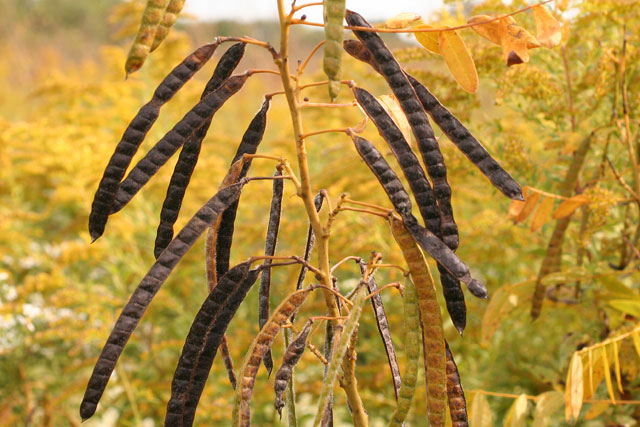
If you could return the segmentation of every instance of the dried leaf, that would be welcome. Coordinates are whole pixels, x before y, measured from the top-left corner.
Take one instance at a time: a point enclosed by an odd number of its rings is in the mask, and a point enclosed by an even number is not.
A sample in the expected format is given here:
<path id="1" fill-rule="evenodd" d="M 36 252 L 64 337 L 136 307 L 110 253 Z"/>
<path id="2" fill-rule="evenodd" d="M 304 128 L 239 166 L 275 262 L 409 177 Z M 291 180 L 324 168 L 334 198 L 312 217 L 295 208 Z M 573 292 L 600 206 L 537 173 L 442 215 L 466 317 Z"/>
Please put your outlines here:
<path id="1" fill-rule="evenodd" d="M 489 22 L 485 24 L 475 25 L 471 27 L 476 33 L 497 45 L 502 45 L 502 39 L 506 30 L 506 23 L 502 19 Z M 488 21 L 495 18 L 488 15 L 477 15 L 472 17 L 466 22 L 469 24 L 474 24 L 480 22 Z"/>
<path id="2" fill-rule="evenodd" d="M 582 360 L 580 354 L 574 353 L 570 366 L 566 383 L 565 402 L 565 417 L 568 422 L 572 418 L 577 419 L 579 415 L 582 406 L 584 393 L 583 374 Z"/>
<path id="3" fill-rule="evenodd" d="M 421 17 L 419 14 L 408 12 L 403 12 L 389 19 L 385 23 L 385 27 L 391 29 L 401 29 L 408 28 L 411 23 L 421 19 Z"/>
<path id="4" fill-rule="evenodd" d="M 533 427 L 547 427 L 549 424 L 549 418 L 557 411 L 564 406 L 564 393 L 557 391 L 550 391 L 539 395 L 539 399 L 537 400 L 533 423 Z"/>
<path id="5" fill-rule="evenodd" d="M 519 223 L 525 221 L 534 210 L 540 198 L 540 193 L 535 192 L 531 192 L 527 197 L 526 195 L 525 204 L 522 210 L 514 219 L 514 223 Z"/>
<path id="6" fill-rule="evenodd" d="M 471 407 L 470 425 L 474 427 L 492 427 L 493 423 L 492 415 L 491 410 L 485 395 L 479 392 L 474 396 Z"/>
<path id="7" fill-rule="evenodd" d="M 504 425 L 506 427 L 523 427 L 525 424 L 527 408 L 528 408 L 528 402 L 527 398 L 525 394 L 520 394 L 516 400 L 515 400 L 510 409 L 505 420 Z"/>
<path id="8" fill-rule="evenodd" d="M 579 207 L 588 203 L 589 199 L 586 195 L 580 194 L 564 201 L 559 205 L 558 209 L 554 212 L 553 218 L 556 219 L 564 218 L 570 215 Z"/>
<path id="9" fill-rule="evenodd" d="M 509 206 L 508 213 L 508 219 L 512 219 L 518 216 L 524 207 L 526 203 L 523 201 L 513 199 Z M 523 190 L 523 197 L 525 201 L 529 193 L 529 187 L 525 186 L 522 190 Z"/>
<path id="10" fill-rule="evenodd" d="M 621 380 L 620 360 L 619 356 L 618 345 L 616 341 L 614 341 L 612 345 L 613 345 L 614 361 L 614 365 L 616 377 L 616 380 L 618 388 L 621 394 L 624 393 L 624 392 Z"/>
<path id="11" fill-rule="evenodd" d="M 433 53 L 437 54 L 441 54 L 439 43 L 439 32 L 415 32 L 414 35 L 416 39 L 424 48 Z M 430 25 L 423 24 L 412 27 L 418 29 L 433 29 L 434 27 Z"/>
<path id="12" fill-rule="evenodd" d="M 551 219 L 551 213 L 553 209 L 554 202 L 553 198 L 548 197 L 543 199 L 534 216 L 532 221 L 531 230 L 533 232 L 537 231 L 545 224 Z"/>
<path id="13" fill-rule="evenodd" d="M 402 133 L 404 137 L 412 146 L 416 146 L 416 141 L 407 118 L 400 105 L 394 95 L 381 95 L 379 98 L 383 106 L 387 111 Z"/>
<path id="14" fill-rule="evenodd" d="M 439 33 L 439 43 L 442 54 L 449 70 L 463 89 L 471 93 L 475 93 L 478 88 L 478 76 L 475 64 L 463 40 L 456 31 L 443 31 Z"/>
<path id="15" fill-rule="evenodd" d="M 533 8 L 533 12 L 536 28 L 536 33 L 537 39 L 540 43 L 542 45 L 549 48 L 559 45 L 562 39 L 562 31 L 559 23 L 543 5 L 538 5 Z"/>

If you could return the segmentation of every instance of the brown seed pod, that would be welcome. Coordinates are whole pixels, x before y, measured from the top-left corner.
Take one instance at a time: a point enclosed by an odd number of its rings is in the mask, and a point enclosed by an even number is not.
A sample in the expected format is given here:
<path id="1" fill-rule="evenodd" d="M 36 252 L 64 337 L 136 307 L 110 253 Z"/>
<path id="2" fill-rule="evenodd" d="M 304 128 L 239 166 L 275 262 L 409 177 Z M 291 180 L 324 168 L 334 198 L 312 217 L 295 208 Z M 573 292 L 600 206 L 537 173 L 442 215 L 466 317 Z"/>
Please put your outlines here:
<path id="1" fill-rule="evenodd" d="M 207 263 L 215 261 L 215 269 L 217 277 L 221 277 L 229 268 L 229 261 L 234 229 L 234 225 L 239 202 L 238 200 L 224 212 L 215 228 L 209 230 L 209 234 L 216 233 L 215 242 L 215 258 L 207 257 Z M 261 107 L 250 123 L 242 138 L 232 162 L 232 164 L 241 158 L 245 154 L 255 154 L 265 132 L 267 113 L 269 109 L 271 98 L 266 97 Z M 239 178 L 245 177 L 251 164 L 251 159 L 245 163 Z"/>
<path id="2" fill-rule="evenodd" d="M 232 203 L 239 198 L 241 190 L 247 180 L 243 180 L 237 184 L 228 187 L 220 191 L 205 204 L 191 219 L 172 241 L 144 277 L 123 309 L 97 361 L 86 390 L 80 409 L 80 415 L 84 421 L 93 415 L 111 374 L 124 347 L 151 301 L 160 288 L 177 264 L 208 226 Z"/>
<path id="3" fill-rule="evenodd" d="M 206 383 L 213 361 L 225 332 L 232 318 L 260 273 L 260 268 L 250 270 L 251 259 L 236 266 L 221 278 L 218 284 L 208 296 L 198 312 L 187 336 L 172 382 L 172 394 L 167 406 L 165 425 L 169 426 L 180 425 L 192 426 L 199 399 Z"/>
<path id="4" fill-rule="evenodd" d="M 315 242 L 315 238 L 313 230 L 309 224 L 303 257 L 303 260 L 307 262 L 309 261 L 313 247 Z M 296 290 L 301 289 L 307 272 L 307 267 L 303 264 L 301 267 L 299 275 L 296 284 Z M 324 199 L 324 193 L 321 191 L 315 196 L 314 201 L 314 205 L 317 213 L 319 212 L 322 206 Z"/>
<path id="5" fill-rule="evenodd" d="M 395 396 L 397 401 L 402 382 L 400 372 L 395 350 L 392 339 L 388 321 L 382 299 L 378 292 L 370 298 L 375 316 L 378 330 L 384 344 L 391 373 Z M 378 286 L 373 275 L 371 275 L 367 285 L 369 293 L 372 294 L 378 290 Z M 366 267 L 366 262 L 360 260 L 359 265 L 362 274 L 364 274 Z"/>
<path id="6" fill-rule="evenodd" d="M 445 341 L 441 315 L 434 283 L 427 263 L 422 252 L 400 218 L 391 214 L 389 221 L 394 238 L 400 248 L 409 268 L 417 294 L 422 330 L 422 337 L 424 349 L 424 357 L 426 372 L 428 411 L 430 425 L 444 425 L 446 405 L 446 374 Z"/>
<path id="7" fill-rule="evenodd" d="M 451 190 L 447 181 L 444 160 L 426 114 L 420 103 L 414 90 L 399 64 L 381 39 L 376 33 L 367 31 L 354 31 L 354 33 L 370 52 L 379 66 L 380 71 L 397 99 L 406 116 L 412 130 L 416 138 L 421 155 L 433 184 L 434 194 L 440 208 L 441 218 L 441 228 L 444 242 L 452 249 L 456 249 L 459 243 L 457 227 L 454 220 L 451 204 Z M 346 18 L 348 25 L 357 26 L 371 27 L 363 17 L 353 11 L 347 11 Z"/>
<path id="8" fill-rule="evenodd" d="M 284 179 L 273 179 L 273 185 L 272 196 L 265 248 L 265 256 L 274 256 L 278 237 L 282 207 L 282 200 L 284 188 Z M 258 311 L 259 327 L 262 328 L 266 322 L 269 316 L 269 303 L 271 279 L 271 268 L 266 268 L 262 270 L 261 282 L 259 292 L 259 307 Z M 273 368 L 273 362 L 270 349 L 266 351 L 263 360 L 269 376 Z M 275 171 L 274 177 L 278 177 L 282 176 L 282 170 L 280 168 Z M 264 263 L 267 267 L 272 263 L 270 259 L 266 259 Z"/>
<path id="9" fill-rule="evenodd" d="M 491 181 L 493 185 L 510 198 L 518 200 L 523 199 L 521 186 L 496 162 L 482 145 L 456 117 L 445 107 L 439 101 L 429 90 L 416 79 L 407 73 L 405 73 L 424 109 L 445 134 L 481 171 Z M 359 40 L 348 40 L 343 43 L 344 50 L 355 58 L 367 63 L 379 73 L 379 67 L 369 50 Z"/>
<path id="10" fill-rule="evenodd" d="M 125 70 L 127 75 L 140 69 L 149 54 L 158 28 L 165 13 L 169 0 L 147 0 L 146 6 L 143 12 L 140 25 L 134 41 L 129 52 L 125 65 Z"/>
<path id="11" fill-rule="evenodd" d="M 237 426 L 250 426 L 250 403 L 257 373 L 261 361 L 267 349 L 269 349 L 275 337 L 282 327 L 289 319 L 292 314 L 303 304 L 313 287 L 309 287 L 302 290 L 296 291 L 288 296 L 276 309 L 256 337 L 247 352 L 247 355 L 240 371 L 238 387 L 236 389 L 232 425 Z"/>
<path id="12" fill-rule="evenodd" d="M 198 159 L 203 139 L 206 135 L 211 123 L 211 119 L 207 119 L 184 144 L 170 181 L 160 215 L 161 220 L 157 231 L 154 252 L 156 259 L 171 240 L 174 233 L 173 227 L 177 219 L 186 190 Z M 202 93 L 201 100 L 218 88 L 232 73 L 243 56 L 246 47 L 246 43 L 237 43 L 227 50 L 220 59 L 211 78 Z"/>
<path id="13" fill-rule="evenodd" d="M 228 378 L 233 389 L 235 390 L 237 383 L 237 381 L 235 373 L 232 359 L 228 347 L 228 340 L 225 333 L 223 334 L 222 339 L 220 344 L 220 348 Z"/>
<path id="14" fill-rule="evenodd" d="M 165 77 L 156 90 L 151 100 L 141 108 L 128 126 L 108 163 L 93 200 L 89 220 L 89 230 L 93 242 L 102 235 L 113 204 L 115 195 L 126 170 L 144 138 L 157 118 L 161 107 L 172 98 L 175 93 L 209 60 L 219 45 L 219 40 L 199 48 L 187 57 Z"/>
<path id="15" fill-rule="evenodd" d="M 301 357 L 306 346 L 307 338 L 311 330 L 313 322 L 310 318 L 293 341 L 288 346 L 283 357 L 283 361 L 280 367 L 276 372 L 274 384 L 275 398 L 274 405 L 280 416 L 282 409 L 285 405 L 284 398 L 284 392 L 291 378 L 295 366 Z"/>
<path id="16" fill-rule="evenodd" d="M 217 111 L 229 98 L 240 90 L 250 75 L 248 72 L 229 78 L 217 89 L 205 97 L 197 104 L 141 159 L 122 182 L 116 194 L 112 209 L 112 214 L 122 209 L 149 180 L 168 160 L 195 132 L 199 128 L 214 115 Z"/>
<path id="17" fill-rule="evenodd" d="M 452 427 L 469 427 L 467 412 L 466 401 L 457 366 L 454 359 L 447 342 L 445 340 L 446 350 L 447 396 L 450 414 L 452 421 Z"/>
<path id="18" fill-rule="evenodd" d="M 150 53 L 157 49 L 167 36 L 171 28 L 175 23 L 184 6 L 185 0 L 169 0 L 169 4 L 167 6 L 163 17 L 156 29 L 155 35 L 151 46 Z"/>

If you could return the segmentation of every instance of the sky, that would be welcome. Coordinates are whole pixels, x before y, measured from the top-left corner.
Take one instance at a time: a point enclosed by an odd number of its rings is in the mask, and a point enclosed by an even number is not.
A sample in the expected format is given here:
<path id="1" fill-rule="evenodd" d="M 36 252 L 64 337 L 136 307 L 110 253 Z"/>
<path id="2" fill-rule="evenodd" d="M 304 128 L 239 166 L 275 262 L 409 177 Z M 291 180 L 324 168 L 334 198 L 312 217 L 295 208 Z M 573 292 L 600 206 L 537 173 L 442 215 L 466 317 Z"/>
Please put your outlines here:
<path id="1" fill-rule="evenodd" d="M 259 19 L 277 19 L 276 0 L 187 0 L 185 6 L 185 11 L 197 15 L 200 19 L 207 20 L 229 19 L 245 21 L 251 21 Z M 346 7 L 360 13 L 367 19 L 374 21 L 384 20 L 403 12 L 414 12 L 428 17 L 430 12 L 440 9 L 442 5 L 442 0 L 394 0 L 390 1 L 370 0 L 346 0 Z M 297 15 L 304 13 L 307 15 L 307 19 L 314 22 L 322 22 L 322 6 L 308 7 Z M 315 0 L 299 0 L 297 4 L 304 4 Z M 285 0 L 285 4 L 290 5 L 292 0 Z"/>

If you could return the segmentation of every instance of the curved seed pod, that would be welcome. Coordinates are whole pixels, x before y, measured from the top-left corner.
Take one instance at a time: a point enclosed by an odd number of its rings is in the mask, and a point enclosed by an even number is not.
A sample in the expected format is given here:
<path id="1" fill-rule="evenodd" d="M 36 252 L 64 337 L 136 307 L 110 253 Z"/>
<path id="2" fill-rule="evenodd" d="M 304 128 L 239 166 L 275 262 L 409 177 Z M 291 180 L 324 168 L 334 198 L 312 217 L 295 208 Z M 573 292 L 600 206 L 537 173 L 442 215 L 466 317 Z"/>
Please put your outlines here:
<path id="1" fill-rule="evenodd" d="M 265 256 L 274 256 L 278 237 L 282 207 L 282 201 L 284 186 L 284 179 L 274 179 L 272 196 L 265 248 Z M 258 316 L 260 329 L 264 326 L 269 316 L 269 300 L 271 280 L 271 268 L 266 268 L 262 270 L 261 282 L 259 292 L 259 305 Z M 270 350 L 267 350 L 263 358 L 269 377 L 273 368 L 273 362 Z M 282 170 L 277 168 L 274 177 L 282 176 Z M 265 259 L 264 263 L 266 267 L 272 263 L 270 259 Z"/>
<path id="2" fill-rule="evenodd" d="M 227 371 L 228 378 L 233 389 L 235 390 L 237 383 L 237 381 L 234 370 L 233 363 L 228 347 L 228 341 L 226 335 L 227 334 L 223 334 L 222 339 L 220 345 L 220 349 L 222 354 L 225 367 Z"/>
<path id="3" fill-rule="evenodd" d="M 209 234 L 216 232 L 215 247 L 215 258 L 211 258 L 215 263 L 215 268 L 217 277 L 221 277 L 229 268 L 229 261 L 235 220 L 239 202 L 237 202 L 232 205 L 223 213 L 215 230 L 210 229 Z M 266 97 L 260 109 L 250 123 L 242 138 L 241 142 L 231 163 L 233 163 L 242 157 L 243 154 L 255 154 L 264 134 L 266 126 L 266 118 L 270 105 L 270 98 Z M 251 164 L 250 160 L 244 164 L 240 177 L 245 176 Z"/>
<path id="4" fill-rule="evenodd" d="M 389 145 L 393 152 L 409 184 L 427 228 L 436 235 L 440 234 L 440 213 L 430 185 L 419 162 L 402 133 L 391 117 L 374 96 L 365 90 L 357 87 L 352 87 L 354 96 L 365 112 L 371 119 L 377 128 L 380 134 Z"/>
<path id="5" fill-rule="evenodd" d="M 342 44 L 344 37 L 343 21 L 345 16 L 345 0 L 324 0 L 324 24 L 325 38 L 323 68 L 329 80 L 329 94 L 332 101 L 336 99 L 340 89 L 342 50 Z"/>
<path id="6" fill-rule="evenodd" d="M 509 198 L 519 200 L 524 200 L 521 187 L 509 173 L 503 169 L 500 165 L 489 153 L 485 148 L 453 114 L 439 102 L 437 98 L 423 85 L 415 78 L 407 74 L 408 78 L 425 110 L 447 136 L 466 157 L 489 179 L 493 185 Z"/>
<path id="7" fill-rule="evenodd" d="M 425 349 L 424 356 L 426 374 L 428 410 L 430 425 L 444 425 L 446 405 L 446 374 L 445 341 L 441 315 L 434 284 L 428 265 L 422 252 L 404 225 L 401 219 L 392 214 L 389 219 L 393 236 L 401 250 L 409 268 L 417 294 L 418 303 L 420 311 L 423 344 Z"/>
<path id="8" fill-rule="evenodd" d="M 445 340 L 446 350 L 447 396 L 450 414 L 452 421 L 452 427 L 469 427 L 466 404 L 466 401 L 457 366 L 454 359 L 447 342 Z"/>
<path id="9" fill-rule="evenodd" d="M 202 142 L 208 131 L 211 123 L 211 119 L 207 119 L 184 144 L 170 181 L 160 215 L 161 220 L 157 231 L 154 252 L 156 259 L 162 251 L 171 240 L 174 233 L 173 226 L 176 222 L 185 193 L 199 156 Z M 208 94 L 216 90 L 231 74 L 244 55 L 246 43 L 237 43 L 227 50 L 220 59 L 211 78 L 202 93 L 201 100 L 205 98 Z"/>
<path id="10" fill-rule="evenodd" d="M 440 213 L 430 185 L 418 160 L 400 130 L 391 117 L 373 95 L 363 89 L 354 87 L 353 91 L 358 102 L 377 127 L 380 133 L 390 146 L 401 167 L 414 195 L 427 229 L 438 237 L 442 239 Z M 443 267 L 439 266 L 443 288 L 448 309 L 454 324 L 461 334 L 466 324 L 466 309 L 464 305 L 464 296 L 459 282 L 446 271 Z"/>
<path id="11" fill-rule="evenodd" d="M 197 104 L 141 159 L 122 182 L 116 194 L 111 213 L 119 212 L 133 197 L 168 160 L 194 133 L 200 127 L 215 114 L 215 113 L 229 98 L 240 90 L 249 76 L 248 72 L 229 78 L 219 88 L 208 95 Z"/>
<path id="12" fill-rule="evenodd" d="M 313 321 L 309 319 L 293 341 L 289 345 L 286 350 L 283 357 L 283 361 L 280 367 L 276 372 L 274 384 L 275 397 L 274 406 L 281 417 L 281 411 L 285 404 L 283 396 L 285 390 L 291 378 L 293 370 L 303 353 L 306 345 L 307 339 L 312 327 Z"/>
<path id="13" fill-rule="evenodd" d="M 380 294 L 378 292 L 370 298 L 375 315 L 377 327 L 385 348 L 390 369 L 392 376 L 395 396 L 397 401 L 402 382 L 399 367 L 384 306 Z M 370 279 L 367 283 L 368 292 L 372 294 L 378 290 L 378 286 L 373 275 L 371 275 Z M 364 274 L 366 267 L 366 262 L 360 260 L 359 265 L 361 274 Z"/>
<path id="14" fill-rule="evenodd" d="M 94 197 L 89 220 L 89 230 L 93 242 L 102 235 L 119 185 L 132 159 L 148 131 L 156 120 L 162 105 L 169 101 L 173 96 L 209 59 L 215 51 L 220 42 L 216 42 L 200 47 L 186 58 L 166 76 L 155 91 L 151 100 L 141 108 L 128 126 L 109 161 Z"/>
<path id="15" fill-rule="evenodd" d="M 140 25 L 134 41 L 128 54 L 125 66 L 125 70 L 127 75 L 140 69 L 149 54 L 158 27 L 165 13 L 169 0 L 147 0 L 146 6 L 143 12 Z"/>
<path id="16" fill-rule="evenodd" d="M 276 309 L 254 340 L 247 352 L 239 377 L 240 381 L 236 390 L 233 413 L 233 420 L 232 425 L 237 426 L 250 426 L 250 403 L 252 396 L 255 380 L 260 363 L 264 355 L 271 345 L 277 334 L 293 313 L 303 304 L 313 287 L 309 287 L 302 290 L 296 291 L 288 296 Z"/>
<path id="17" fill-rule="evenodd" d="M 325 338 L 323 352 L 326 360 L 330 361 L 332 357 L 332 345 L 334 334 L 333 324 L 330 322 L 326 322 L 325 327 Z M 322 416 L 321 427 L 333 427 L 333 390 L 330 390 L 327 399 L 328 401 L 324 412 Z M 323 381 L 326 381 L 328 373 L 329 366 L 325 364 L 323 376 Z"/>
<path id="18" fill-rule="evenodd" d="M 167 6 L 163 17 L 156 29 L 155 35 L 151 46 L 150 53 L 157 49 L 167 36 L 171 28 L 175 23 L 184 6 L 185 0 L 169 0 L 169 4 Z"/>
<path id="19" fill-rule="evenodd" d="M 315 243 L 315 238 L 313 230 L 309 224 L 303 257 L 304 261 L 309 261 L 311 254 L 313 248 Z M 305 265 L 302 265 L 300 271 L 296 284 L 296 290 L 301 289 L 308 269 Z M 319 192 L 314 199 L 314 205 L 317 213 L 322 207 L 324 200 L 324 192 Z"/>
<path id="20" fill-rule="evenodd" d="M 167 406 L 165 425 L 170 426 L 181 425 L 192 426 L 199 399 L 206 383 L 214 359 L 225 332 L 233 316 L 260 273 L 260 268 L 250 270 L 251 259 L 231 269 L 228 273 L 221 278 L 219 283 L 209 295 L 201 307 L 195 318 L 185 342 L 172 382 L 172 394 Z"/>
<path id="21" fill-rule="evenodd" d="M 397 407 L 392 416 L 390 421 L 389 426 L 402 426 L 410 409 L 414 394 L 417 382 L 418 364 L 420 353 L 420 317 L 416 287 L 408 279 L 404 289 L 403 303 L 405 324 L 406 338 L 405 348 L 406 358 L 405 372 L 402 381 L 402 386 L 398 397 Z M 439 425 L 434 423 L 430 417 L 430 425 L 434 426 Z"/>
<path id="22" fill-rule="evenodd" d="M 435 197 L 440 208 L 441 218 L 441 228 L 444 242 L 452 249 L 456 249 L 459 243 L 458 232 L 453 216 L 453 211 L 451 205 L 451 190 L 447 181 L 444 160 L 426 114 L 419 101 L 414 90 L 399 64 L 379 36 L 373 32 L 354 31 L 355 35 L 360 39 L 370 52 L 378 64 L 380 71 L 392 90 L 405 114 L 415 136 L 428 173 L 433 183 Z M 356 13 L 351 11 L 347 11 L 346 18 L 349 25 L 370 27 L 366 20 Z"/>
<path id="23" fill-rule="evenodd" d="M 339 336 L 339 341 L 335 346 L 323 384 L 320 394 L 318 409 L 316 413 L 313 425 L 316 427 L 321 424 L 329 398 L 331 392 L 338 374 L 338 370 L 341 365 L 348 348 L 352 336 L 357 326 L 366 299 L 365 298 L 367 294 L 365 286 L 359 285 L 353 297 L 353 306 L 342 328 L 342 332 Z"/>
<path id="24" fill-rule="evenodd" d="M 523 199 L 521 187 L 491 156 L 483 146 L 455 116 L 445 107 L 439 101 L 429 90 L 416 79 L 407 73 L 405 73 L 424 109 L 453 143 L 471 160 L 492 183 L 498 189 L 509 198 L 519 200 Z M 379 66 L 368 49 L 359 40 L 348 40 L 343 43 L 344 50 L 355 58 L 369 64 L 376 71 L 380 72 Z"/>
<path id="25" fill-rule="evenodd" d="M 171 272 L 177 264 L 208 226 L 232 203 L 239 198 L 241 190 L 246 181 L 244 180 L 239 183 L 221 190 L 206 203 L 190 220 L 163 252 L 142 280 L 123 309 L 97 361 L 85 393 L 80 409 L 80 414 L 83 420 L 92 416 L 108 382 L 110 376 L 123 349 L 151 301 Z"/>
<path id="26" fill-rule="evenodd" d="M 457 256 L 454 252 L 450 249 L 435 235 L 420 225 L 411 212 L 411 202 L 409 196 L 393 170 L 372 143 L 356 135 L 351 135 L 357 150 L 384 188 L 395 209 L 403 219 L 405 225 L 418 244 L 457 279 L 464 282 L 473 294 L 483 298 L 487 297 L 486 288 L 479 282 L 471 277 L 469 269 Z"/>

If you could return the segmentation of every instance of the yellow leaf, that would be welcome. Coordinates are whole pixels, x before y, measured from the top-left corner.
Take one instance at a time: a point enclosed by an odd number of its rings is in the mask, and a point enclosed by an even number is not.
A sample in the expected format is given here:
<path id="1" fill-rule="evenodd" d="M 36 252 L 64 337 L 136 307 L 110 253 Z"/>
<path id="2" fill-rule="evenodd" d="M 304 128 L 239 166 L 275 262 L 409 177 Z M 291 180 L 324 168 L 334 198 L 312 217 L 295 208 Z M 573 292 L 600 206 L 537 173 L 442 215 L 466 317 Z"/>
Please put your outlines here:
<path id="1" fill-rule="evenodd" d="M 408 28 L 411 22 L 412 23 L 422 18 L 419 14 L 407 12 L 403 12 L 389 19 L 385 23 L 385 27 L 392 29 L 401 29 Z"/>
<path id="2" fill-rule="evenodd" d="M 582 360 L 580 354 L 574 353 L 569 369 L 566 383 L 565 400 L 565 416 L 567 422 L 572 418 L 578 419 L 583 401 L 583 392 L 584 392 Z"/>
<path id="3" fill-rule="evenodd" d="M 632 338 L 634 346 L 639 357 L 640 355 L 640 332 L 636 331 L 636 332 L 632 334 Z"/>
<path id="4" fill-rule="evenodd" d="M 538 5 L 533 8 L 533 12 L 536 28 L 536 35 L 539 42 L 546 47 L 551 48 L 560 44 L 562 37 L 562 31 L 559 23 L 543 5 Z"/>
<path id="5" fill-rule="evenodd" d="M 559 205 L 558 209 L 554 212 L 553 218 L 556 219 L 564 218 L 570 215 L 579 207 L 588 203 L 589 200 L 587 196 L 581 194 L 564 201 Z"/>
<path id="6" fill-rule="evenodd" d="M 500 19 L 483 24 L 475 25 L 471 27 L 476 33 L 497 45 L 502 45 L 502 39 L 506 31 L 506 24 Z M 480 22 L 488 21 L 495 18 L 488 15 L 476 15 L 468 19 L 467 24 L 474 24 Z"/>
<path id="7" fill-rule="evenodd" d="M 613 343 L 614 363 L 616 378 L 617 385 L 620 392 L 620 393 L 624 393 L 623 387 L 622 386 L 621 379 L 620 362 L 617 342 L 615 340 Z"/>
<path id="8" fill-rule="evenodd" d="M 616 299 L 608 301 L 608 305 L 624 313 L 629 314 L 635 317 L 640 317 L 640 299 L 636 299 L 630 300 L 632 299 Z"/>
<path id="9" fill-rule="evenodd" d="M 517 25 L 515 19 L 511 16 L 507 16 L 502 19 L 506 25 L 507 31 L 507 35 L 515 38 L 524 40 L 527 48 L 530 49 L 537 48 L 541 46 L 540 42 L 529 32 L 523 28 Z"/>
<path id="10" fill-rule="evenodd" d="M 526 414 L 528 405 L 528 401 L 525 394 L 521 394 L 514 402 L 511 407 L 505 419 L 504 426 L 507 427 L 521 427 L 525 425 Z"/>
<path id="11" fill-rule="evenodd" d="M 415 32 L 414 35 L 416 39 L 424 48 L 433 53 L 437 54 L 441 54 L 439 43 L 439 32 Z M 412 27 L 418 29 L 433 29 L 434 27 L 430 25 L 423 24 Z"/>
<path id="12" fill-rule="evenodd" d="M 615 402 L 615 397 L 613 389 L 611 375 L 609 367 L 609 363 L 606 348 L 602 347 L 599 349 L 602 354 L 602 356 L 606 386 L 611 400 Z"/>
<path id="13" fill-rule="evenodd" d="M 543 199 L 534 216 L 530 230 L 534 232 L 538 230 L 551 219 L 551 213 L 553 208 L 554 202 L 553 198 L 548 197 Z"/>
<path id="14" fill-rule="evenodd" d="M 491 410 L 485 395 L 482 393 L 478 392 L 474 397 L 470 408 L 471 412 L 470 417 L 470 425 L 474 427 L 492 427 L 493 423 L 492 415 Z"/>
<path id="15" fill-rule="evenodd" d="M 585 420 L 591 420 L 596 418 L 602 414 L 611 404 L 607 401 L 604 401 L 600 402 L 594 403 L 584 416 Z"/>
<path id="16" fill-rule="evenodd" d="M 401 131 L 406 140 L 413 145 L 413 139 L 414 137 L 408 120 L 394 95 L 383 95 L 379 97 L 383 107 L 385 108 L 396 124 Z"/>
<path id="17" fill-rule="evenodd" d="M 526 196 L 525 204 L 521 212 L 514 219 L 514 223 L 518 223 L 522 222 L 527 219 L 529 215 L 533 212 L 540 198 L 540 194 L 536 192 L 532 192 L 531 194 Z"/>
<path id="18" fill-rule="evenodd" d="M 439 33 L 439 41 L 440 49 L 449 70 L 463 89 L 471 93 L 475 93 L 478 88 L 478 76 L 475 64 L 464 42 L 457 32 L 453 31 L 443 31 Z"/>
<path id="19" fill-rule="evenodd" d="M 548 426 L 550 417 L 564 405 L 564 394 L 559 391 L 549 391 L 540 395 L 536 403 L 536 407 L 534 416 L 533 427 L 544 427 Z"/>

